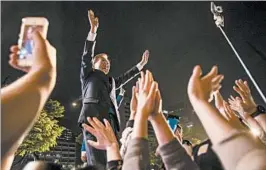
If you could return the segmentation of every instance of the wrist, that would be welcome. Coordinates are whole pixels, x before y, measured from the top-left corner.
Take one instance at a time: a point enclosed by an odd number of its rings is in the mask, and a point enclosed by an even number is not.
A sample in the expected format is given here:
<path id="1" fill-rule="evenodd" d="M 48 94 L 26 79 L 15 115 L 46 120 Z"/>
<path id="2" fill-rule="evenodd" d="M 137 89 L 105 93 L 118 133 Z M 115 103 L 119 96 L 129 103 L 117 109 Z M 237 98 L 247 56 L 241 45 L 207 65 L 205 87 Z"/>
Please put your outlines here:
<path id="1" fill-rule="evenodd" d="M 110 161 L 117 160 L 121 160 L 121 156 L 119 152 L 119 147 L 117 143 L 114 143 L 112 144 L 106 148 L 107 158 L 108 163 Z"/>
<path id="2" fill-rule="evenodd" d="M 149 118 L 150 114 L 148 114 L 146 110 L 141 108 L 139 110 L 138 108 L 135 115 L 135 119 L 138 120 L 143 120 L 141 119 L 145 120 L 148 120 L 148 116 Z"/>
<path id="3" fill-rule="evenodd" d="M 134 120 L 135 114 L 136 116 L 136 111 L 131 111 L 130 115 L 129 120 Z"/>
<path id="4" fill-rule="evenodd" d="M 113 152 L 117 150 L 119 150 L 119 146 L 118 143 L 114 143 L 110 144 L 110 145 L 106 147 L 106 151 L 110 151 Z"/>
<path id="5" fill-rule="evenodd" d="M 97 28 L 92 27 L 90 30 L 90 32 L 95 34 L 97 32 Z"/>
<path id="6" fill-rule="evenodd" d="M 163 118 L 163 116 L 164 118 L 163 113 L 159 112 L 161 113 L 158 113 L 154 115 L 149 116 L 149 121 L 152 123 L 156 123 L 160 122 Z"/>
<path id="7" fill-rule="evenodd" d="M 254 106 L 250 109 L 248 111 L 244 111 L 244 114 L 246 114 L 250 115 L 257 111 L 257 106 L 256 105 Z"/>

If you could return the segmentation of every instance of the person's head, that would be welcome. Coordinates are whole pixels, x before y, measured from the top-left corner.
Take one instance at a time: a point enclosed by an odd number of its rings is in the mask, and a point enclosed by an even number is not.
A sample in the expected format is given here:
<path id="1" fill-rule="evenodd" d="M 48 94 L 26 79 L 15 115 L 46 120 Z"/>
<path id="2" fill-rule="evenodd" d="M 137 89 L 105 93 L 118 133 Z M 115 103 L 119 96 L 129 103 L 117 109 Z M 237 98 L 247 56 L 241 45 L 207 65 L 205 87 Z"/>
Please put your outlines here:
<path id="1" fill-rule="evenodd" d="M 182 139 L 183 137 L 183 131 L 182 127 L 178 124 L 177 124 L 174 134 Z"/>
<path id="2" fill-rule="evenodd" d="M 104 53 L 100 53 L 102 54 L 97 54 L 94 58 L 92 62 L 93 68 L 101 71 L 105 73 L 106 74 L 108 74 L 110 69 L 110 63 L 108 55 Z"/>

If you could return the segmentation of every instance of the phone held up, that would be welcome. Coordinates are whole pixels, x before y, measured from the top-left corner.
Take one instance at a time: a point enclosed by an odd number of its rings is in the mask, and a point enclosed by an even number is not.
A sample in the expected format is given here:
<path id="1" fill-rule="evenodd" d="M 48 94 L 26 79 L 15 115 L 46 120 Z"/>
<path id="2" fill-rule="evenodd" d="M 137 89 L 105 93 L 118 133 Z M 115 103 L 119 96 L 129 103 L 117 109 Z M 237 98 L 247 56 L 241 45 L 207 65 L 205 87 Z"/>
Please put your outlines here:
<path id="1" fill-rule="evenodd" d="M 32 66 L 33 60 L 33 45 L 34 45 L 32 37 L 32 33 L 35 31 L 39 31 L 45 40 L 46 39 L 48 30 L 48 27 L 49 23 L 47 19 L 43 17 L 26 17 L 22 19 L 22 23 L 19 36 L 18 45 L 20 50 L 18 55 L 19 55 L 18 61 L 18 65 L 24 67 L 28 67 Z"/>

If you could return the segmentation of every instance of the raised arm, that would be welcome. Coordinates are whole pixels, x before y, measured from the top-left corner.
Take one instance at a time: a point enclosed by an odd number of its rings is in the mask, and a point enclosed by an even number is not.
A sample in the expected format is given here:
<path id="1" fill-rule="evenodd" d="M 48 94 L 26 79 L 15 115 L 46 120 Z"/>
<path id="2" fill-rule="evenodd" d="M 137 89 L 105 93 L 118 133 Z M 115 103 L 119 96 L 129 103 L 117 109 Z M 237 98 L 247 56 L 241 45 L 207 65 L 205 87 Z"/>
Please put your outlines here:
<path id="1" fill-rule="evenodd" d="M 97 17 L 94 16 L 94 12 L 91 10 L 88 11 L 88 16 L 90 24 L 90 31 L 87 38 L 85 42 L 84 48 L 81 61 L 81 67 L 80 78 L 82 83 L 84 79 L 91 70 L 92 68 L 92 60 L 94 56 L 94 50 L 96 42 L 95 40 L 96 38 L 97 32 L 96 34 L 99 25 L 99 21 Z"/>
<path id="2" fill-rule="evenodd" d="M 2 162 L 4 162 L 8 157 L 13 155 L 35 122 L 39 115 L 46 101 L 53 89 L 55 85 L 56 81 L 56 49 L 50 45 L 48 41 L 43 39 L 39 32 L 34 32 L 33 35 L 34 46 L 33 51 L 33 63 L 32 67 L 22 67 L 18 65 L 18 54 L 17 56 L 19 50 L 18 46 L 12 46 L 9 64 L 16 69 L 24 71 L 28 73 L 11 84 L 1 89 L 1 117 L 2 121 L 1 128 L 2 126 L 1 135 L 2 138 L 1 143 L 2 148 L 1 153 L 1 158 Z M 6 161 L 7 164 L 3 163 L 1 164 L 1 169 L 11 169 L 7 166 L 12 166 L 8 163 L 13 163 Z"/>
<path id="3" fill-rule="evenodd" d="M 149 56 L 149 52 L 147 49 L 143 54 L 142 59 L 138 64 L 123 74 L 118 77 L 115 78 L 115 80 L 116 88 L 118 89 L 122 86 L 129 82 L 131 80 L 136 76 L 139 74 L 139 73 L 147 63 L 148 61 Z"/>

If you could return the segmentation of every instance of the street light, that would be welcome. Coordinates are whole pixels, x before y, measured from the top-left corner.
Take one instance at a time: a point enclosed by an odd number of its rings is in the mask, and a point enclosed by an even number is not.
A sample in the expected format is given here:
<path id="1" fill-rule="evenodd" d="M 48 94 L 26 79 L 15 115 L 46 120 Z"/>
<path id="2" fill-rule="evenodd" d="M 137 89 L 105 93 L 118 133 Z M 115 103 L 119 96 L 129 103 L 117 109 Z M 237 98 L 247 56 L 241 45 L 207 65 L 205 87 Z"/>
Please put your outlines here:
<path id="1" fill-rule="evenodd" d="M 72 102 L 72 106 L 75 107 L 77 106 L 77 103 L 76 102 Z"/>

